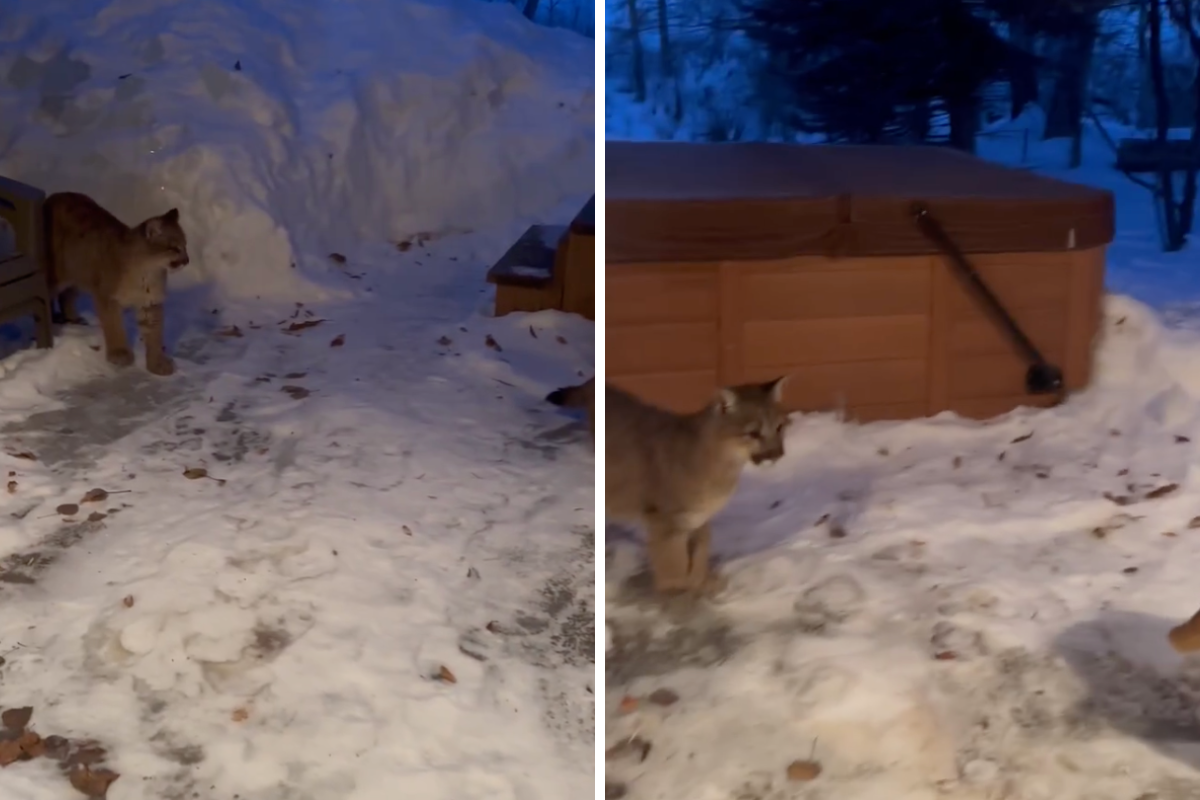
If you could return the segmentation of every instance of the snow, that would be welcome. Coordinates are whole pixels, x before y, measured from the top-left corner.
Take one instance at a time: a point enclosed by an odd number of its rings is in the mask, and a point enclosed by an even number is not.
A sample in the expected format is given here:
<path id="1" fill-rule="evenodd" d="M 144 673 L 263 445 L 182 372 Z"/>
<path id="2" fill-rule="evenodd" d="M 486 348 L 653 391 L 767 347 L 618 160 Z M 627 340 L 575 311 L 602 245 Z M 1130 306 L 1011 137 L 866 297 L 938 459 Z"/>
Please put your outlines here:
<path id="1" fill-rule="evenodd" d="M 1033 142 L 1023 167 L 1111 188 L 1117 193 L 1118 239 L 1110 250 L 1107 296 L 1093 387 L 1051 411 L 1020 410 L 984 424 L 945 416 L 905 423 L 844 424 L 828 413 L 796 416 L 781 463 L 749 470 L 733 502 L 714 522 L 714 548 L 731 583 L 724 594 L 694 609 L 653 603 L 630 577 L 642 569 L 641 544 L 610 530 L 606 558 L 606 747 L 634 734 L 653 746 L 644 759 L 615 754 L 606 764 L 606 780 L 626 783 L 629 798 L 909 800 L 940 798 L 1038 800 L 1189 800 L 1200 795 L 1200 660 L 1173 652 L 1166 633 L 1200 608 L 1194 565 L 1200 560 L 1200 298 L 1194 252 L 1161 254 L 1148 194 L 1111 169 L 1111 155 L 1091 130 L 1081 170 L 1064 170 L 1067 142 Z M 1022 137 L 997 131 L 980 140 L 984 156 L 1019 163 Z M 823 770 L 811 783 L 787 781 L 788 764 L 812 758 Z M 680 701 L 663 707 L 646 698 L 660 687 L 677 692 Z M 620 708 L 625 696 L 641 699 L 635 711 Z"/>
<path id="2" fill-rule="evenodd" d="M 198 267 L 189 274 L 217 290 L 219 299 L 315 300 L 345 296 L 324 255 L 366 237 L 399 241 L 419 233 L 498 229 L 545 209 L 592 182 L 594 169 L 592 39 L 530 24 L 512 6 L 467 0 L 320 2 L 297 6 L 284 0 L 175 4 L 159 9 L 138 0 L 83 0 L 50 14 L 36 0 L 18 0 L 0 21 L 0 70 L 10 87 L 0 95 L 0 173 L 54 192 L 66 188 L 91 194 L 122 218 L 133 222 L 178 205 Z"/>
<path id="3" fill-rule="evenodd" d="M 594 191 L 592 41 L 531 24 L 510 6 L 462 0 L 293 3 L 247 0 L 165 5 L 119 0 L 56 4 L 16 0 L 0 22 L 0 173 L 52 190 L 85 190 L 129 223 L 178 205 L 193 253 L 168 302 L 168 339 L 180 372 L 168 380 L 104 364 L 97 326 L 65 329 L 51 352 L 25 349 L 31 326 L 7 327 L 0 373 L 0 464 L 9 491 L 0 492 L 0 708 L 31 706 L 37 733 L 99 742 L 117 774 L 108 800 L 210 797 L 249 800 L 390 800 L 399 794 L 436 800 L 550 800 L 591 795 L 594 771 L 594 468 L 590 436 L 582 422 L 543 402 L 545 392 L 592 372 L 594 324 L 556 311 L 492 318 L 485 270 L 530 222 L 565 224 Z M 57 800 L 73 791 L 48 757 L 0 769 L 0 795 L 7 800 Z M 81 502 L 97 487 L 109 493 L 101 502 Z"/>

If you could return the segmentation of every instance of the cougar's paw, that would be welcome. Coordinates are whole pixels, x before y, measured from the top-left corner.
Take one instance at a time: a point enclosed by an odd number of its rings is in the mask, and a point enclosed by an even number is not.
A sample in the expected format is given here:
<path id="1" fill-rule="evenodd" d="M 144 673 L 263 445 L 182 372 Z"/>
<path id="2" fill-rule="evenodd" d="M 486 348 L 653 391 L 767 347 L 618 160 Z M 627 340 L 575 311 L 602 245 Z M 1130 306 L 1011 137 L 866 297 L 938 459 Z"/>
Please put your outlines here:
<path id="1" fill-rule="evenodd" d="M 157 354 L 159 355 L 147 358 L 147 371 L 158 376 L 169 376 L 175 374 L 176 368 L 173 359 L 165 354 Z"/>
<path id="2" fill-rule="evenodd" d="M 725 592 L 729 585 L 729 580 L 727 576 L 711 570 L 696 589 L 698 594 L 705 597 L 715 597 Z"/>
<path id="3" fill-rule="evenodd" d="M 127 367 L 133 364 L 135 360 L 134 354 L 128 348 L 120 348 L 107 351 L 106 356 L 107 361 L 111 364 L 118 367 Z"/>

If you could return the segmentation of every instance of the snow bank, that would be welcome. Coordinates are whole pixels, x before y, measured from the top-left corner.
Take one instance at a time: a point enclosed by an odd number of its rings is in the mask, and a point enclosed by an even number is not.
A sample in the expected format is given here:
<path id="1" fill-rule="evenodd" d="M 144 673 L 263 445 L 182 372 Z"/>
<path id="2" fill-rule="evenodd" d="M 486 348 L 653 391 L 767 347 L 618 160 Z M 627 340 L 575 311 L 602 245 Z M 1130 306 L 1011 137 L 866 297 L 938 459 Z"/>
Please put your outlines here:
<path id="1" fill-rule="evenodd" d="M 178 205 L 193 246 L 192 281 L 209 281 L 222 297 L 300 300 L 333 294 L 320 286 L 327 253 L 355 240 L 398 241 L 418 233 L 489 228 L 545 213 L 568 197 L 586 196 L 594 176 L 592 40 L 530 24 L 510 5 L 461 0 L 329 0 L 299 4 L 282 0 L 212 0 L 196 3 L 95 0 L 50 4 L 37 0 L 9 0 L 0 27 L 0 173 L 55 191 L 69 189 L 88 193 L 130 223 Z"/>

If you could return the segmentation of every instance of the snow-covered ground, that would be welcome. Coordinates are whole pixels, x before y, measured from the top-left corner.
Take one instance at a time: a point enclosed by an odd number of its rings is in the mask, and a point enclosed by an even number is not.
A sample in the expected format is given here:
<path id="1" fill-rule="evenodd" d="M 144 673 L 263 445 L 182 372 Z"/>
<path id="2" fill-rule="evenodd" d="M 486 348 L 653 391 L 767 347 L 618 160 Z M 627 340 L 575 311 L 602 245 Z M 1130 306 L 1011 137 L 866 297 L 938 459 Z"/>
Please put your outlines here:
<path id="1" fill-rule="evenodd" d="M 1177 656 L 1166 634 L 1200 606 L 1200 329 L 1193 311 L 1200 299 L 1200 265 L 1194 251 L 1162 255 L 1147 194 L 1115 172 L 1100 138 L 1090 136 L 1084 170 L 1060 171 L 1066 143 L 1034 144 L 1026 166 L 1117 191 L 1118 239 L 1110 251 L 1108 296 L 1094 386 L 1053 411 L 1019 411 L 985 424 L 952 418 L 853 426 L 821 414 L 796 419 L 780 464 L 750 471 L 730 507 L 714 523 L 714 544 L 731 582 L 726 594 L 688 614 L 649 603 L 625 579 L 641 567 L 641 548 L 623 537 L 608 536 L 606 655 L 607 781 L 623 783 L 630 800 L 686 797 L 690 800 L 975 800 L 1193 800 L 1200 797 L 1200 659 Z M 1015 162 L 1021 137 L 995 135 L 982 140 L 984 155 Z M 794 761 L 816 761 L 821 774 L 793 776 L 786 771 Z"/>
<path id="2" fill-rule="evenodd" d="M 464 0 L 321 0 L 212 0 L 202 3 L 11 0 L 0 17 L 0 173 L 53 190 L 84 190 L 129 222 L 178 206 L 193 255 L 168 305 L 168 338 L 180 370 L 169 380 L 104 364 L 95 327 L 66 330 L 52 351 L 19 350 L 0 361 L 0 514 L 0 709 L 32 707 L 32 729 L 50 743 L 45 755 L 0 769 L 3 800 L 54 800 L 73 795 L 63 766 L 75 765 L 77 790 L 117 772 L 108 800 L 394 800 L 557 800 L 593 792 L 594 466 L 587 428 L 542 401 L 545 391 L 593 370 L 593 324 L 553 312 L 490 319 L 486 268 L 530 221 L 565 223 L 593 191 L 593 43 L 573 33 L 533 26 L 511 6 Z M 28 342 L 26 326 L 5 326 L 6 355 Z M 0 764 L 10 735 L 0 730 Z"/>

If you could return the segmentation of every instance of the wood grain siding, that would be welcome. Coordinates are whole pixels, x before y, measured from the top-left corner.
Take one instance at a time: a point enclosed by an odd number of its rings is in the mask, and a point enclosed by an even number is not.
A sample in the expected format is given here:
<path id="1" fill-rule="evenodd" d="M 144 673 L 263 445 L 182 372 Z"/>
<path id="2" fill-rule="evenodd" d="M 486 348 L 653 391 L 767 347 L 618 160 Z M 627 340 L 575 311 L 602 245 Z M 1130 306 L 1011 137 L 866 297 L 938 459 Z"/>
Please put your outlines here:
<path id="1" fill-rule="evenodd" d="M 623 264 L 606 266 L 605 278 L 606 308 L 606 377 L 610 382 L 653 403 L 678 411 L 696 410 L 711 399 L 720 381 L 718 264 Z"/>
<path id="2" fill-rule="evenodd" d="M 787 260 L 741 264 L 741 306 L 739 316 L 739 380 L 748 381 L 791 375 L 784 401 L 792 409 L 808 411 L 843 410 L 852 418 L 878 418 L 926 404 L 930 326 L 931 258 L 922 256 L 887 259 L 858 258 L 834 259 L 818 256 L 805 256 Z"/>
<path id="3" fill-rule="evenodd" d="M 814 255 L 780 260 L 608 265 L 606 269 L 607 379 L 650 402 L 684 412 L 706 405 L 718 386 L 791 376 L 783 401 L 792 411 L 842 411 L 848 419 L 862 421 L 912 418 L 949 410 L 968 417 L 990 418 L 1019 406 L 1048 406 L 1057 398 L 1024 394 L 1027 364 L 1001 328 L 941 255 L 833 259 Z M 1085 387 L 1091 377 L 1094 339 L 1101 317 L 1105 253 L 1103 247 L 1075 252 L 971 255 L 970 260 L 1010 313 L 1048 359 L 1064 368 L 1068 389 Z"/>
<path id="4" fill-rule="evenodd" d="M 620 354 L 618 363 L 620 374 L 639 374 L 690 371 L 718 371 L 718 343 L 716 320 L 708 322 L 682 323 L 641 324 L 608 326 L 606 330 L 606 347 Z"/>
<path id="5" fill-rule="evenodd" d="M 944 405 L 931 411 L 947 409 L 972 416 L 996 406 L 1041 405 L 1045 401 L 1024 392 L 1028 363 L 1003 330 L 958 276 L 943 261 L 942 268 L 951 273 L 953 288 L 948 292 L 949 340 L 948 369 L 948 394 Z M 1073 252 L 975 255 L 970 259 L 983 279 L 1021 328 L 1048 360 L 1066 369 L 1067 342 L 1071 325 L 1069 310 L 1072 292 Z"/>
<path id="6" fill-rule="evenodd" d="M 784 402 L 789 409 L 804 411 L 854 410 L 859 407 L 925 403 L 927 381 L 925 359 L 868 361 L 795 366 L 783 371 L 777 368 L 748 368 L 743 379 L 747 381 L 766 381 L 786 373 L 790 376 L 785 392 Z"/>
<path id="7" fill-rule="evenodd" d="M 608 265 L 605 272 L 606 326 L 637 323 L 716 321 L 718 312 L 718 264 L 636 264 Z"/>
<path id="8" fill-rule="evenodd" d="M 921 315 L 880 317 L 848 317 L 835 319 L 770 321 L 746 321 L 743 332 L 743 363 L 747 369 L 758 367 L 787 368 L 807 365 L 897 359 L 925 359 L 928 343 L 928 317 Z"/>
<path id="9" fill-rule="evenodd" d="M 819 258 L 803 258 L 768 266 L 758 265 L 746 271 L 744 300 L 751 317 L 756 320 L 797 320 L 854 317 L 883 317 L 927 314 L 930 288 L 930 264 L 928 258 L 898 259 L 881 264 L 879 259 L 849 259 L 842 261 Z"/>

